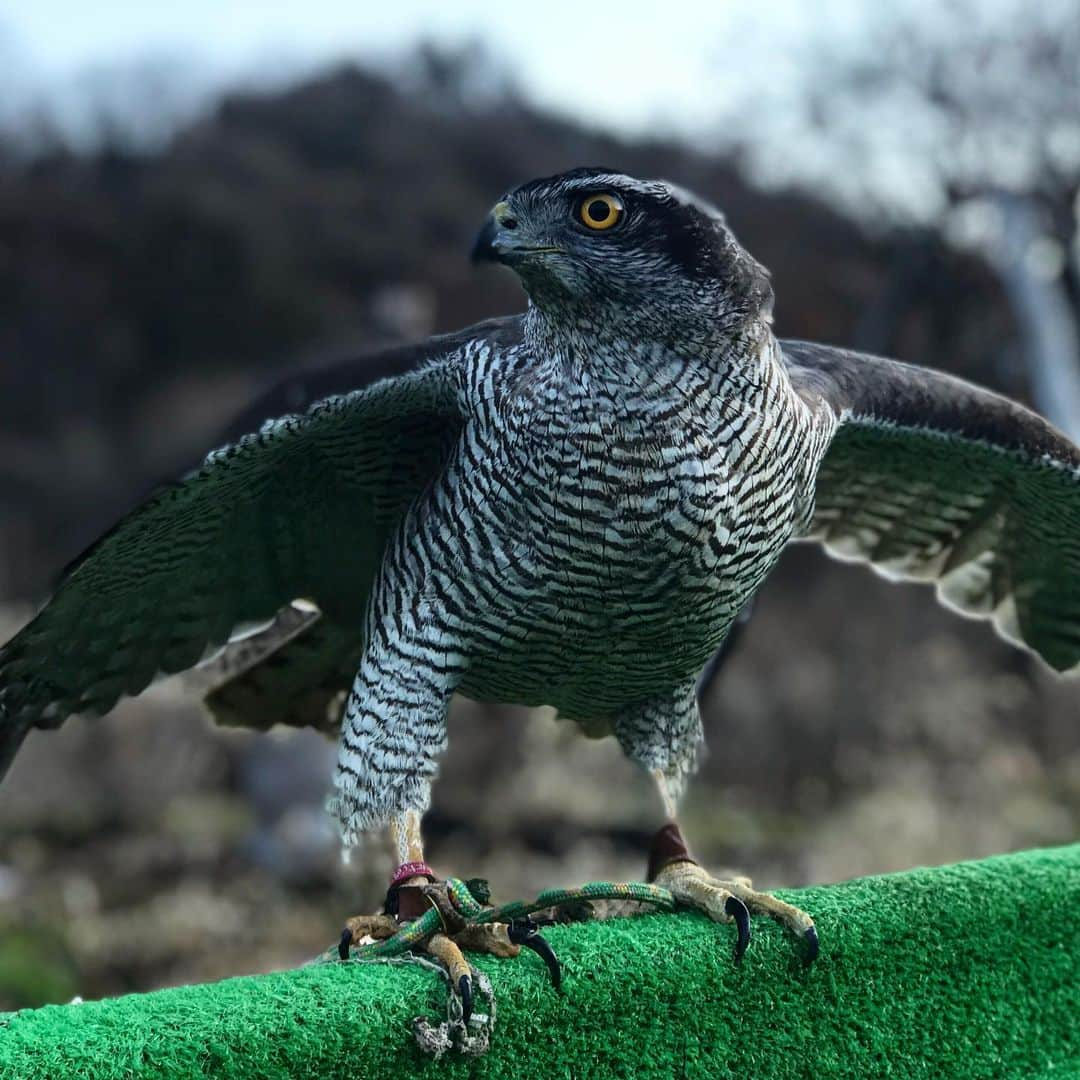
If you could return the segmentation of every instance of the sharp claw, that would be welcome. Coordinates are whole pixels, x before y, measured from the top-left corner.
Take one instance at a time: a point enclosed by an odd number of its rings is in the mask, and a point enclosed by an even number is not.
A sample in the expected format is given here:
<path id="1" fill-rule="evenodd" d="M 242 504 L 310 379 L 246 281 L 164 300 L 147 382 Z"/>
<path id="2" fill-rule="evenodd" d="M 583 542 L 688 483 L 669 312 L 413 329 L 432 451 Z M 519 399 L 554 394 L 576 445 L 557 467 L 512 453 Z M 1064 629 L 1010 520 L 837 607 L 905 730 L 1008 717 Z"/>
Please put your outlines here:
<path id="1" fill-rule="evenodd" d="M 352 930 L 346 927 L 342 933 L 338 947 L 339 956 L 342 961 L 348 960 L 350 955 L 350 947 L 353 937 Z"/>
<path id="2" fill-rule="evenodd" d="M 807 946 L 807 950 L 804 960 L 804 964 L 808 966 L 815 961 L 819 953 L 819 938 L 815 927 L 811 926 L 805 932 L 803 936 Z"/>
<path id="3" fill-rule="evenodd" d="M 467 1025 L 471 1017 L 473 1009 L 473 994 L 471 977 L 467 974 L 462 974 L 458 981 L 458 991 L 461 998 L 462 1006 L 462 1022 Z"/>
<path id="4" fill-rule="evenodd" d="M 511 942 L 528 948 L 537 953 L 546 964 L 553 986 L 558 991 L 561 987 L 562 975 L 560 962 L 550 944 L 538 931 L 536 922 L 529 917 L 523 920 L 511 922 L 508 926 L 508 935 Z"/>
<path id="5" fill-rule="evenodd" d="M 739 963 L 750 942 L 751 936 L 749 912 L 744 902 L 733 894 L 725 901 L 725 912 L 733 918 L 737 925 L 738 935 L 734 953 L 734 962 Z"/>
<path id="6" fill-rule="evenodd" d="M 544 961 L 548 969 L 553 987 L 557 990 L 561 990 L 562 975 L 560 962 L 550 944 L 538 931 L 526 940 L 522 944 L 536 952 Z"/>

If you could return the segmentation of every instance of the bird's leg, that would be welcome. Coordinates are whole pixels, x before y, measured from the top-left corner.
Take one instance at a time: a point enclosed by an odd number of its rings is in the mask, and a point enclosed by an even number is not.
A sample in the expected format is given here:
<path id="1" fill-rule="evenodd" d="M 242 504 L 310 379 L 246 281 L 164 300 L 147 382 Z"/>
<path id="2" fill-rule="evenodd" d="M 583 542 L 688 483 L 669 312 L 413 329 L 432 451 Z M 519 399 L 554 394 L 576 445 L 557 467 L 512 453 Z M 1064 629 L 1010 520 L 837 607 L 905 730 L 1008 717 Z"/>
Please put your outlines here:
<path id="1" fill-rule="evenodd" d="M 702 869 L 690 855 L 676 819 L 678 799 L 686 778 L 693 772 L 704 736 L 694 683 L 690 681 L 630 707 L 616 716 L 612 729 L 627 755 L 647 768 L 655 780 L 668 823 L 654 837 L 649 864 L 649 880 L 668 889 L 680 904 L 699 910 L 716 920 L 737 923 L 736 960 L 742 956 L 750 940 L 750 915 L 766 914 L 776 919 L 807 940 L 810 960 L 817 954 L 817 938 L 812 919 L 805 913 L 768 894 L 754 890 L 749 879 L 740 876 L 714 877 Z"/>
<path id="2" fill-rule="evenodd" d="M 750 915 L 769 915 L 807 942 L 806 963 L 812 962 L 818 954 L 818 939 L 813 920 L 807 913 L 767 893 L 755 891 L 749 878 L 737 875 L 721 878 L 712 877 L 691 857 L 677 821 L 675 803 L 663 773 L 657 769 L 653 774 L 660 791 L 668 821 L 654 836 L 650 851 L 648 880 L 667 888 L 681 904 L 703 912 L 716 921 L 736 923 L 738 932 L 734 960 L 740 960 L 751 939 Z"/>
<path id="3" fill-rule="evenodd" d="M 430 635 L 438 620 L 421 624 L 398 618 L 378 621 L 367 647 L 344 710 L 332 809 L 341 823 L 343 839 L 350 845 L 379 821 L 388 821 L 399 864 L 392 878 L 381 915 L 348 919 L 337 946 L 343 960 L 368 938 L 399 938 L 389 949 L 425 949 L 447 966 L 462 1004 L 461 1015 L 468 1022 L 472 995 L 472 979 L 461 949 L 486 952 L 502 957 L 518 956 L 522 944 L 540 953 L 551 969 L 553 955 L 536 933 L 535 924 L 485 925 L 470 923 L 466 911 L 475 917 L 479 900 L 440 880 L 425 861 L 421 833 L 421 815 L 430 798 L 431 779 L 437 771 L 436 760 L 446 743 L 446 711 L 456 682 L 451 668 L 437 673 L 416 671 L 388 696 L 382 683 L 387 668 L 412 672 L 414 657 L 446 650 L 446 641 Z M 408 581 L 396 583 L 391 576 L 383 578 L 371 604 L 377 609 L 380 598 L 396 612 L 410 612 L 423 606 L 407 600 Z"/>
<path id="4" fill-rule="evenodd" d="M 472 971 L 464 951 L 483 952 L 502 958 L 517 957 L 523 945 L 536 952 L 545 962 L 555 987 L 561 984 L 561 970 L 554 953 L 538 931 L 538 924 L 527 918 L 509 923 L 468 923 L 455 906 L 445 884 L 439 881 L 424 859 L 420 831 L 420 813 L 409 811 L 391 820 L 391 834 L 400 863 L 391 881 L 382 914 L 348 919 L 338 948 L 341 958 L 348 958 L 351 946 L 363 943 L 362 938 L 382 939 L 393 936 L 405 924 L 417 919 L 432 907 L 438 909 L 442 929 L 428 937 L 420 946 L 446 967 L 454 990 L 460 996 L 462 1018 L 466 1024 L 471 1016 L 473 996 Z"/>
<path id="5" fill-rule="evenodd" d="M 413 810 L 390 822 L 391 835 L 401 862 L 388 891 L 387 906 L 401 923 L 420 917 L 433 904 L 440 908 L 447 933 L 435 936 L 438 958 L 443 960 L 452 971 L 459 967 L 454 950 L 460 955 L 460 949 L 489 953 L 499 957 L 512 958 L 520 953 L 520 944 L 511 940 L 509 928 L 502 923 L 465 925 L 455 914 L 449 900 L 441 893 L 422 888 L 439 880 L 424 861 L 420 831 L 420 815 Z M 454 958 L 453 965 L 446 957 Z"/>
<path id="6" fill-rule="evenodd" d="M 406 886 L 418 886 L 435 879 L 424 863 L 420 834 L 420 815 L 413 810 L 391 821 L 390 832 L 400 864 L 392 882 L 383 913 L 354 916 L 346 920 L 338 950 L 343 959 L 348 956 L 350 946 L 364 944 L 366 939 L 381 940 L 393 936 L 400 928 L 399 918 L 403 922 L 416 917 L 426 909 L 426 904 L 422 904 L 416 913 L 402 920 L 395 903 L 391 901 L 391 895 Z M 407 873 L 410 867 L 416 870 L 415 874 Z"/>

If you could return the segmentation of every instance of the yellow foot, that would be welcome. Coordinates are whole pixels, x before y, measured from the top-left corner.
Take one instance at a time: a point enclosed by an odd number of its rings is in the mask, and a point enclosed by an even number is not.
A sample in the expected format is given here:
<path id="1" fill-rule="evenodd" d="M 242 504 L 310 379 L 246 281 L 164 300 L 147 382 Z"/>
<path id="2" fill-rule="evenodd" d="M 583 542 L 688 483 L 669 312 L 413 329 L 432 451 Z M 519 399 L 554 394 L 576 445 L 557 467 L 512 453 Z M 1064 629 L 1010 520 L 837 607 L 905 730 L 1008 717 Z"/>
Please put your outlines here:
<path id="1" fill-rule="evenodd" d="M 473 1005 L 472 968 L 465 958 L 463 950 L 488 953 L 503 958 L 517 957 L 521 947 L 510 940 L 508 928 L 505 924 L 486 925 L 468 926 L 453 935 L 438 933 L 432 936 L 425 944 L 425 950 L 445 966 L 450 977 L 451 984 L 457 991 L 461 1000 L 463 1022 L 467 1024 L 471 1015 Z"/>
<path id="2" fill-rule="evenodd" d="M 814 921 L 809 914 L 767 893 L 755 891 L 749 878 L 738 876 L 724 879 L 714 878 L 690 858 L 677 825 L 670 824 L 659 832 L 654 840 L 649 877 L 657 884 L 671 891 L 679 903 L 700 911 L 719 922 L 735 922 L 738 932 L 735 953 L 736 963 L 741 959 L 751 939 L 750 915 L 767 915 L 777 920 L 806 942 L 805 964 L 812 963 L 818 955 L 819 943 Z"/>
<path id="3" fill-rule="evenodd" d="M 534 951 L 544 960 L 555 988 L 561 987 L 561 967 L 550 945 L 538 932 L 538 924 L 527 918 L 509 923 L 467 924 L 450 899 L 445 882 L 424 880 L 418 877 L 391 886 L 386 907 L 395 914 L 360 915 L 347 919 L 338 948 L 341 959 L 348 959 L 351 947 L 373 940 L 382 940 L 393 936 L 405 925 L 433 906 L 439 911 L 443 928 L 417 945 L 446 967 L 452 986 L 460 998 L 462 1022 L 467 1025 L 473 1009 L 473 971 L 463 951 L 486 953 L 501 958 L 517 958 L 523 945 Z"/>

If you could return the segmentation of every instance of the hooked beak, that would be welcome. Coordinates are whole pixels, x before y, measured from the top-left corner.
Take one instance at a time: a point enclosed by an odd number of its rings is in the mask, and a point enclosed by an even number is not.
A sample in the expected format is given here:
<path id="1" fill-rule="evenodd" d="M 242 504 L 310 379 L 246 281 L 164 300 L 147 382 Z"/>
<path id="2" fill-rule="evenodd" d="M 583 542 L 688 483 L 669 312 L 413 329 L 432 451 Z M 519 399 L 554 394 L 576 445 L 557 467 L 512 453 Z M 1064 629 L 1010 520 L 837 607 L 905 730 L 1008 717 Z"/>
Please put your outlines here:
<path id="1" fill-rule="evenodd" d="M 498 260 L 498 250 L 496 246 L 496 241 L 499 237 L 499 227 L 495 220 L 494 215 L 490 215 L 486 220 L 477 235 L 470 253 L 470 258 L 473 264 Z"/>
<path id="2" fill-rule="evenodd" d="M 526 240 L 518 231 L 519 224 L 506 201 L 498 202 L 477 235 L 471 250 L 472 263 L 491 262 L 511 263 L 531 254 L 550 253 L 562 250 L 553 246 L 529 245 Z"/>

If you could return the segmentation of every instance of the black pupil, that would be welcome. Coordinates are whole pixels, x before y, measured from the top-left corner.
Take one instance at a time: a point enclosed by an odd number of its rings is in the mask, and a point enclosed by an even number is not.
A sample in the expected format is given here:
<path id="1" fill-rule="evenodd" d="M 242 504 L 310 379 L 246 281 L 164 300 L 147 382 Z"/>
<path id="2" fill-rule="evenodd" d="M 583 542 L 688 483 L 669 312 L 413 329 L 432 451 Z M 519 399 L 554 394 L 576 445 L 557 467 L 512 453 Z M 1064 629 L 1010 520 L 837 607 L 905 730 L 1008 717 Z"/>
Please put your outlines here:
<path id="1" fill-rule="evenodd" d="M 587 214 L 592 221 L 600 223 L 605 221 L 612 214 L 612 208 L 608 203 L 599 199 L 588 202 L 586 210 Z"/>

